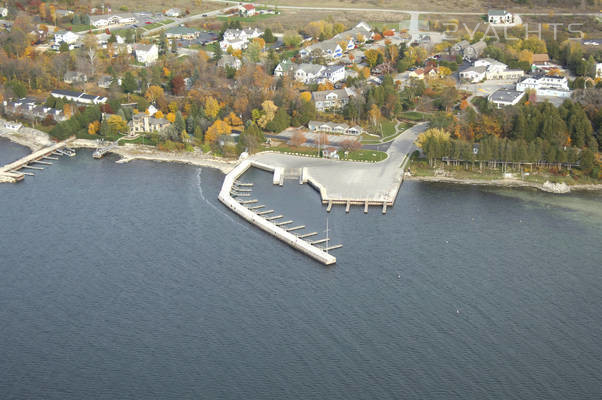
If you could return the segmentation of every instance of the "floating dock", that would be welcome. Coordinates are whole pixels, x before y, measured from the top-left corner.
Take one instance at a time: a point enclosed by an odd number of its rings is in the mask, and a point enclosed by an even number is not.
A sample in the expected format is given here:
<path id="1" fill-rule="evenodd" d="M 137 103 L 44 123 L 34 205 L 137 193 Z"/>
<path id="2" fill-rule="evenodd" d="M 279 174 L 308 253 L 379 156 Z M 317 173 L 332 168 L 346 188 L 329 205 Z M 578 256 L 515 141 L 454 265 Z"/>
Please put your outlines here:
<path id="1" fill-rule="evenodd" d="M 17 182 L 24 179 L 25 175 L 31 176 L 34 174 L 20 171 L 21 169 L 42 170 L 45 168 L 29 165 L 35 163 L 43 165 L 50 165 L 50 162 L 40 161 L 43 159 L 58 159 L 55 157 L 50 157 L 51 154 L 70 155 L 74 155 L 73 150 L 66 150 L 67 145 L 75 139 L 75 135 L 65 140 L 36 151 L 16 161 L 6 165 L 0 168 L 0 181 L 13 182 Z"/>
<path id="2" fill-rule="evenodd" d="M 297 227 L 286 229 L 279 226 L 254 212 L 243 205 L 231 196 L 231 191 L 236 182 L 239 186 L 238 180 L 251 166 L 274 172 L 274 168 L 265 164 L 244 160 L 229 173 L 225 177 L 218 199 L 229 208 L 243 218 L 266 232 L 274 236 L 290 246 L 316 260 L 326 265 L 330 265 L 336 263 L 336 258 L 323 249 L 313 245 L 301 238 L 305 235 L 298 236 L 290 232 L 295 229 L 302 229 Z M 274 177 L 274 181 L 278 184 L 283 181 L 283 172 L 281 169 L 276 177 Z"/>

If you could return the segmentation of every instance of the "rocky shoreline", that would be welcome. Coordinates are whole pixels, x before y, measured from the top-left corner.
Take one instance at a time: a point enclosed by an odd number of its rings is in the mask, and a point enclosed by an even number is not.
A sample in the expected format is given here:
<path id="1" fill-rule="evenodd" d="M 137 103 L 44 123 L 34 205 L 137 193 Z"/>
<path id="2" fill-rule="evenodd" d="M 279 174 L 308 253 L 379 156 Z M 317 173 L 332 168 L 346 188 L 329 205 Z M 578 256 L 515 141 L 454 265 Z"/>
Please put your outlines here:
<path id="1" fill-rule="evenodd" d="M 238 163 L 238 161 L 232 161 L 216 158 L 202 153 L 198 150 L 191 152 L 167 152 L 158 150 L 154 147 L 145 145 L 125 143 L 127 144 L 114 148 L 111 152 L 120 156 L 118 163 L 126 163 L 135 160 L 143 160 L 163 162 L 173 162 L 218 169 L 225 174 L 231 171 Z M 30 150 L 35 151 L 54 143 L 46 133 L 35 129 L 23 127 L 18 131 L 14 131 L 3 128 L 0 132 L 0 136 L 8 139 L 15 143 L 29 148 Z M 70 147 L 77 148 L 85 148 L 94 149 L 98 147 L 95 140 L 77 139 L 70 144 Z"/>
<path id="2" fill-rule="evenodd" d="M 559 194 L 564 194 L 576 191 L 602 191 L 602 184 L 587 184 L 569 185 L 565 183 L 554 183 L 547 181 L 542 184 L 515 179 L 479 180 L 481 179 L 463 179 L 441 176 L 415 176 L 406 174 L 405 179 L 415 181 L 441 183 L 445 183 L 480 186 L 487 186 L 517 188 L 534 188 L 545 192 Z"/>

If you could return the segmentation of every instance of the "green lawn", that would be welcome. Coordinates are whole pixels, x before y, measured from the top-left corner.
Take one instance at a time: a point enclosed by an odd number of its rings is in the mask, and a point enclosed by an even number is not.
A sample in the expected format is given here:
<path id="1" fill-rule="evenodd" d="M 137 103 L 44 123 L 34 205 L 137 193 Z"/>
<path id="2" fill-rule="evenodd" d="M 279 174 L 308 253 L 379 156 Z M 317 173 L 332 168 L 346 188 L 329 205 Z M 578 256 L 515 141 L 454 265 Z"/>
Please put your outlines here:
<path id="1" fill-rule="evenodd" d="M 344 156 L 344 151 L 339 151 L 339 156 L 341 160 L 365 161 L 369 161 L 373 162 L 377 161 L 381 161 L 387 158 L 387 154 L 381 151 L 360 149 L 361 150 L 353 151 L 349 152 L 348 158 Z"/>
<path id="2" fill-rule="evenodd" d="M 151 24 L 146 24 L 144 25 L 144 29 L 149 30 L 161 27 L 164 25 L 161 23 L 153 23 Z"/>
<path id="3" fill-rule="evenodd" d="M 256 14 L 255 16 L 249 17 L 234 16 L 228 17 L 219 17 L 216 19 L 223 21 L 234 21 L 247 22 L 251 22 L 276 16 L 276 14 Z"/>
<path id="4" fill-rule="evenodd" d="M 405 122 L 400 122 L 400 129 L 398 133 L 395 129 L 396 123 L 395 121 L 384 121 L 382 124 L 383 137 L 380 138 L 365 134 L 362 134 L 361 139 L 362 144 L 375 144 L 386 143 L 391 141 L 404 131 L 409 128 L 414 124 Z"/>
<path id="5" fill-rule="evenodd" d="M 90 25 L 84 25 L 80 24 L 76 25 L 70 24 L 65 24 L 61 25 L 67 30 L 70 30 L 74 32 L 79 32 L 86 31 L 91 29 Z"/>
<path id="6" fill-rule="evenodd" d="M 426 114 L 414 111 L 408 111 L 410 112 L 405 112 L 401 114 L 401 118 L 413 121 L 423 121 L 427 119 L 428 115 Z"/>

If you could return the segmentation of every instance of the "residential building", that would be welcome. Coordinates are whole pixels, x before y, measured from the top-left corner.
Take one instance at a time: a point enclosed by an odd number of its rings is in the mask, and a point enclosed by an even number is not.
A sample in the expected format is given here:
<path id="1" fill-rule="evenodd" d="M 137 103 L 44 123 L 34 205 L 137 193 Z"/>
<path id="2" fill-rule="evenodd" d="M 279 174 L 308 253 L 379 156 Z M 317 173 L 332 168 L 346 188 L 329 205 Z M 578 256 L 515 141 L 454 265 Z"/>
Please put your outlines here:
<path id="1" fill-rule="evenodd" d="M 55 32 L 54 37 L 54 41 L 58 44 L 64 42 L 68 44 L 73 44 L 80 40 L 80 36 L 70 31 L 60 30 L 62 31 Z"/>
<path id="2" fill-rule="evenodd" d="M 246 17 L 250 17 L 255 15 L 256 13 L 256 9 L 254 5 L 250 4 L 243 4 L 239 6 L 239 12 L 242 16 Z"/>
<path id="3" fill-rule="evenodd" d="M 43 120 L 49 117 L 58 122 L 62 121 L 66 119 L 62 110 L 58 110 L 50 107 L 46 107 L 39 103 L 38 100 L 31 98 L 23 98 L 15 100 L 11 99 L 3 102 L 4 110 L 5 113 L 30 120 Z"/>
<path id="4" fill-rule="evenodd" d="M 132 115 L 132 120 L 128 123 L 129 131 L 129 135 L 135 135 L 140 133 L 144 133 L 159 132 L 171 125 L 169 121 L 163 118 L 156 118 L 145 113 L 138 113 Z"/>
<path id="5" fill-rule="evenodd" d="M 235 50 L 242 49 L 246 48 L 249 41 L 255 38 L 259 37 L 263 34 L 262 30 L 255 28 L 245 28 L 243 29 L 227 29 L 223 35 L 223 39 L 220 43 L 221 50 L 226 50 L 230 47 Z"/>
<path id="6" fill-rule="evenodd" d="M 507 89 L 499 89 L 494 92 L 488 96 L 488 101 L 494 104 L 498 108 L 506 106 L 516 105 L 520 101 L 524 95 L 525 91 L 519 91 Z"/>
<path id="7" fill-rule="evenodd" d="M 414 70 L 409 72 L 408 76 L 410 78 L 422 80 L 426 78 L 435 78 L 439 76 L 439 72 L 437 67 L 431 65 L 424 68 L 418 68 Z"/>
<path id="8" fill-rule="evenodd" d="M 84 83 L 88 81 L 87 75 L 81 72 L 77 71 L 67 71 L 64 76 L 64 82 L 69 84 L 78 83 Z"/>
<path id="9" fill-rule="evenodd" d="M 489 10 L 488 15 L 488 22 L 492 24 L 511 24 L 514 22 L 514 18 L 513 14 L 505 10 Z"/>
<path id="10" fill-rule="evenodd" d="M 330 40 L 322 41 L 300 49 L 299 54 L 302 57 L 323 57 L 327 59 L 334 59 L 339 58 L 343 55 L 343 50 L 336 40 L 332 39 Z"/>
<path id="11" fill-rule="evenodd" d="M 356 95 L 355 90 L 348 88 L 319 91 L 312 92 L 312 101 L 313 101 L 317 111 L 322 112 L 328 110 L 338 110 L 348 104 L 350 98 Z"/>
<path id="12" fill-rule="evenodd" d="M 482 40 L 477 42 L 466 47 L 463 51 L 463 58 L 470 61 L 475 60 L 480 57 L 484 50 L 486 49 L 487 45 L 485 41 Z"/>
<path id="13" fill-rule="evenodd" d="M 276 66 L 273 76 L 280 77 L 286 74 L 289 74 L 299 81 L 305 83 L 324 83 L 327 81 L 334 83 L 345 80 L 346 76 L 346 71 L 344 66 L 340 65 L 328 66 L 324 66 L 316 64 L 295 64 L 288 60 L 284 60 Z"/>
<path id="14" fill-rule="evenodd" d="M 199 30 L 182 26 L 177 26 L 179 27 L 174 27 L 169 29 L 165 31 L 166 37 L 169 39 L 177 39 L 192 40 L 199 37 L 201 33 Z"/>
<path id="15" fill-rule="evenodd" d="M 566 77 L 562 76 L 541 75 L 531 76 L 524 79 L 516 84 L 516 90 L 523 92 L 528 89 L 535 90 L 538 96 L 548 96 L 569 98 L 571 93 L 568 85 L 568 81 Z"/>
<path id="16" fill-rule="evenodd" d="M 524 70 L 508 69 L 507 65 L 491 58 L 486 58 L 477 60 L 473 64 L 473 66 L 464 70 L 459 73 L 460 78 L 474 83 L 482 81 L 486 79 L 489 80 L 505 80 L 518 79 L 524 76 Z"/>
<path id="17" fill-rule="evenodd" d="M 135 55 L 137 61 L 144 64 L 148 66 L 148 65 L 152 64 L 157 61 L 158 57 L 158 47 L 154 44 L 145 44 L 135 43 L 133 46 L 133 51 Z"/>
<path id="18" fill-rule="evenodd" d="M 118 14 L 92 15 L 90 15 L 90 24 L 96 28 L 106 27 L 106 26 L 122 24 L 132 24 L 136 23 L 136 17 L 131 13 L 122 13 Z"/>
<path id="19" fill-rule="evenodd" d="M 315 121 L 310 121 L 308 124 L 308 129 L 313 132 L 337 133 L 351 135 L 360 135 L 363 131 L 361 127 L 357 126 L 350 126 L 344 123 L 327 122 Z"/>
<path id="20" fill-rule="evenodd" d="M 179 17 L 183 15 L 184 15 L 184 13 L 181 9 L 177 8 L 171 8 L 167 10 L 166 10 L 164 14 L 169 17 Z"/>
<path id="21" fill-rule="evenodd" d="M 121 85 L 122 83 L 121 77 L 116 79 L 109 75 L 104 75 L 98 79 L 97 86 L 102 88 L 109 89 L 114 80 L 117 85 Z"/>
<path id="22" fill-rule="evenodd" d="M 597 63 L 596 66 L 596 78 L 602 78 L 602 63 Z"/>
<path id="23" fill-rule="evenodd" d="M 322 65 L 305 63 L 305 64 L 298 64 L 294 70 L 294 76 L 295 80 L 305 83 L 312 83 L 317 81 L 323 72 L 326 68 Z"/>
<path id="24" fill-rule="evenodd" d="M 56 89 L 58 90 L 54 90 L 50 93 L 52 97 L 65 99 L 65 100 L 87 105 L 96 104 L 104 104 L 108 99 L 103 96 L 99 96 L 89 95 L 85 93 L 65 90 L 60 90 Z"/>
<path id="25" fill-rule="evenodd" d="M 218 67 L 225 68 L 227 67 L 236 69 L 237 70 L 241 68 L 242 64 L 241 60 L 237 57 L 228 54 L 224 54 L 220 59 L 218 62 Z"/>

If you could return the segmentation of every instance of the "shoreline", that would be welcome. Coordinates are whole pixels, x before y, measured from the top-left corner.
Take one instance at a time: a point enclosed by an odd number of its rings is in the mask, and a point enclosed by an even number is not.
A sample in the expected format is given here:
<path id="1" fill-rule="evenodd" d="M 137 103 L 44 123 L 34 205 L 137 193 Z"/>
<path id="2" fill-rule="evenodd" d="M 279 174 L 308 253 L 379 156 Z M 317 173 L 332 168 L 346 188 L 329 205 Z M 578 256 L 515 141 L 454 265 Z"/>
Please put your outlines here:
<path id="1" fill-rule="evenodd" d="M 239 164 L 239 160 L 224 160 L 203 154 L 198 150 L 191 152 L 167 152 L 158 150 L 154 147 L 146 145 L 126 143 L 109 151 L 119 156 L 117 163 L 126 163 L 136 160 L 142 160 L 160 162 L 171 162 L 217 169 L 226 175 Z M 513 188 L 533 188 L 544 192 L 558 194 L 565 194 L 577 191 L 602 191 L 602 184 L 584 184 L 570 185 L 563 183 L 556 183 L 546 182 L 542 184 L 515 179 L 502 179 L 490 180 L 468 179 L 440 176 L 416 176 L 405 173 L 404 179 L 423 182 L 456 184 L 463 185 L 500 187 Z M 4 129 L 0 131 L 0 137 L 6 138 L 12 142 L 29 148 L 32 152 L 54 144 L 47 133 L 31 128 L 23 127 L 18 131 Z M 77 139 L 72 142 L 71 147 L 94 149 L 98 147 L 96 141 L 87 139 Z"/>
<path id="2" fill-rule="evenodd" d="M 239 162 L 235 160 L 230 161 L 217 158 L 203 154 L 198 150 L 191 152 L 167 152 L 158 150 L 151 146 L 127 143 L 122 146 L 117 146 L 109 152 L 120 156 L 120 159 L 115 162 L 120 163 L 127 163 L 134 160 L 141 160 L 161 162 L 171 162 L 217 169 L 226 174 L 230 172 Z M 0 131 L 0 137 L 8 139 L 12 142 L 28 148 L 33 152 L 56 143 L 50 139 L 49 135 L 44 132 L 30 128 L 24 127 L 18 131 L 4 130 Z M 70 147 L 75 148 L 82 148 L 95 149 L 98 147 L 95 140 L 81 139 L 77 139 L 72 142 Z"/>
<path id="3" fill-rule="evenodd" d="M 513 188 L 531 188 L 548 193 L 559 194 L 567 194 L 576 191 L 602 191 L 602 184 L 585 184 L 569 185 L 563 183 L 559 184 L 548 182 L 543 184 L 515 179 L 502 179 L 490 180 L 468 179 L 464 179 L 449 177 L 421 176 L 415 176 L 406 174 L 404 179 L 412 181 L 436 183 L 443 183 L 463 185 L 482 186 Z"/>

